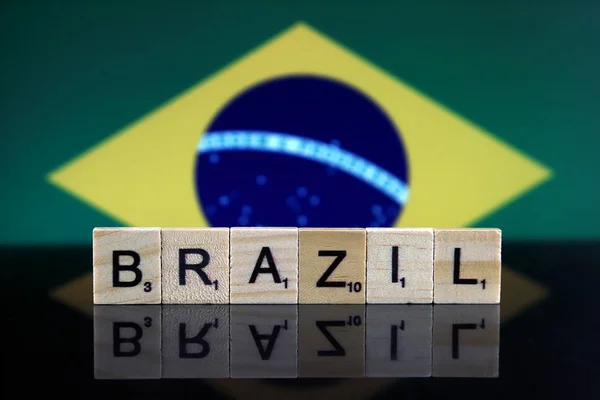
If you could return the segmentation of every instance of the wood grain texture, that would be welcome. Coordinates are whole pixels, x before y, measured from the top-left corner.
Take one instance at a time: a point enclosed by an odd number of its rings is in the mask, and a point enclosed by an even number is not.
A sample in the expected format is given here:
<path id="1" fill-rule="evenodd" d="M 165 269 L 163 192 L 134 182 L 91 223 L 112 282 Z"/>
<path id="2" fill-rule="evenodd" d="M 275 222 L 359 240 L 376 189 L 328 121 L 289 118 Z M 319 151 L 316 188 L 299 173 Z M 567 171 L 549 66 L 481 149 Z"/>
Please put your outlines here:
<path id="1" fill-rule="evenodd" d="M 230 264 L 230 279 L 231 285 L 230 298 L 231 304 L 296 304 L 298 300 L 298 228 L 244 228 L 232 227 L 231 231 L 230 248 L 231 259 Z M 256 277 L 252 274 L 257 270 Z"/>
<path id="2" fill-rule="evenodd" d="M 163 304 L 224 304 L 229 303 L 229 279 L 229 228 L 170 228 L 162 230 L 162 260 Z M 205 275 L 185 266 L 185 282 L 180 282 L 180 261 L 188 265 L 206 264 L 203 268 L 195 267 Z"/>
<path id="3" fill-rule="evenodd" d="M 298 374 L 297 367 L 297 353 L 298 347 L 297 324 L 298 313 L 296 305 L 278 304 L 270 304 L 266 305 L 231 305 L 231 378 L 296 378 Z"/>
<path id="4" fill-rule="evenodd" d="M 475 305 L 439 305 L 434 307 L 433 346 L 433 377 L 497 377 L 499 373 L 500 309 L 500 305 L 477 304 Z"/>
<path id="5" fill-rule="evenodd" d="M 161 304 L 161 247 L 160 228 L 95 228 L 93 232 L 93 295 L 94 304 Z M 129 271 L 120 270 L 118 281 L 123 282 L 132 282 L 137 284 L 130 287 L 121 287 L 113 285 L 113 258 L 117 259 L 118 264 L 123 266 L 132 265 L 139 261 L 137 268 Z M 134 252 L 129 254 L 118 253 L 123 251 Z M 140 275 L 139 283 L 136 283 L 137 274 Z"/>
<path id="6" fill-rule="evenodd" d="M 501 231 L 497 229 L 434 229 L 434 303 L 471 304 L 500 304 L 501 284 Z"/>
<path id="7" fill-rule="evenodd" d="M 299 334 L 298 361 L 300 378 L 318 378 L 322 377 L 335 378 L 365 377 L 365 306 L 357 304 L 330 305 L 318 304 L 303 304 L 299 307 Z"/>
<path id="8" fill-rule="evenodd" d="M 364 304 L 366 288 L 366 230 L 355 228 L 299 228 L 299 303 L 304 304 Z M 330 268 L 337 261 L 341 260 L 335 269 Z M 326 285 L 337 285 L 332 287 Z"/>
<path id="9" fill-rule="evenodd" d="M 161 379 L 161 305 L 95 305 L 93 313 L 94 335 L 94 375 L 96 379 Z M 134 337 L 139 348 L 139 353 L 132 342 Z"/>
<path id="10" fill-rule="evenodd" d="M 433 302 L 433 228 L 367 228 L 367 290 L 366 297 L 367 303 L 399 304 L 414 303 L 429 304 Z"/>
<path id="11" fill-rule="evenodd" d="M 167 305 L 162 308 L 162 360 L 162 377 L 179 379 L 196 378 L 229 378 L 229 351 L 230 347 L 229 332 L 229 305 L 177 305 Z"/>
<path id="12" fill-rule="evenodd" d="M 366 345 L 366 377 L 429 377 L 432 373 L 432 339 L 433 305 L 405 305 L 376 304 L 367 306 Z"/>

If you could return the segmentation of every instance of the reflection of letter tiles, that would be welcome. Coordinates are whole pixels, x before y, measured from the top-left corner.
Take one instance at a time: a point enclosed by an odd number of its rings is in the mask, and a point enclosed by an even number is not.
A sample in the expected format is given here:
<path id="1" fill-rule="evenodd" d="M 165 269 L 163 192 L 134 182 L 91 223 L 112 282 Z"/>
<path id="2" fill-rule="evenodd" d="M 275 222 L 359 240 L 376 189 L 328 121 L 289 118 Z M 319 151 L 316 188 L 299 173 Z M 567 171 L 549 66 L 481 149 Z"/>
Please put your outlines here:
<path id="1" fill-rule="evenodd" d="M 161 295 L 160 228 L 95 228 L 93 232 L 93 282 L 94 304 L 161 304 Z"/>
<path id="2" fill-rule="evenodd" d="M 299 228 L 299 295 L 300 303 L 341 304 L 365 304 L 366 258 L 366 229 L 345 228 Z"/>
<path id="3" fill-rule="evenodd" d="M 365 305 L 300 305 L 299 310 L 299 377 L 329 377 L 333 378 L 358 377 L 363 377 L 365 372 Z"/>
<path id="4" fill-rule="evenodd" d="M 433 376 L 440 377 L 497 377 L 499 366 L 499 342 L 500 314 L 498 305 L 439 305 L 434 307 L 433 350 Z"/>
<path id="5" fill-rule="evenodd" d="M 368 305 L 367 310 L 366 343 L 366 377 L 426 377 L 431 376 L 432 338 L 433 307 L 429 305 Z"/>
<path id="6" fill-rule="evenodd" d="M 169 305 L 163 307 L 163 318 L 162 353 L 163 359 L 162 370 L 163 378 L 229 378 L 229 305 Z"/>
<path id="7" fill-rule="evenodd" d="M 237 304 L 257 303 L 262 304 L 296 304 L 298 300 L 298 228 L 237 228 L 233 227 L 231 231 L 230 247 L 231 259 L 230 265 L 231 281 L 231 304 Z"/>
<path id="8" fill-rule="evenodd" d="M 231 305 L 231 378 L 294 378 L 298 376 L 297 365 L 297 348 L 298 344 L 297 327 L 297 305 L 264 305 L 260 306 L 248 305 Z"/>
<path id="9" fill-rule="evenodd" d="M 116 306 L 94 306 L 94 373 L 96 379 L 159 379 L 161 375 L 161 307 L 157 305 L 135 306 Z"/>
<path id="10" fill-rule="evenodd" d="M 497 229 L 434 229 L 434 303 L 487 304 L 500 304 L 501 268 L 501 231 Z"/>
<path id="11" fill-rule="evenodd" d="M 172 228 L 162 230 L 162 269 L 163 303 L 180 304 L 188 303 L 193 304 L 223 304 L 229 302 L 229 228 Z"/>
<path id="12" fill-rule="evenodd" d="M 433 229 L 427 228 L 367 228 L 367 303 L 384 303 L 391 304 L 418 303 L 431 304 L 433 300 Z"/>
<path id="13" fill-rule="evenodd" d="M 99 379 L 202 378 L 286 378 L 327 377 L 331 378 L 370 377 L 497 377 L 499 365 L 499 305 L 299 305 L 169 305 L 162 307 L 162 323 L 160 306 L 142 305 L 116 306 L 94 306 L 94 346 L 95 376 Z"/>

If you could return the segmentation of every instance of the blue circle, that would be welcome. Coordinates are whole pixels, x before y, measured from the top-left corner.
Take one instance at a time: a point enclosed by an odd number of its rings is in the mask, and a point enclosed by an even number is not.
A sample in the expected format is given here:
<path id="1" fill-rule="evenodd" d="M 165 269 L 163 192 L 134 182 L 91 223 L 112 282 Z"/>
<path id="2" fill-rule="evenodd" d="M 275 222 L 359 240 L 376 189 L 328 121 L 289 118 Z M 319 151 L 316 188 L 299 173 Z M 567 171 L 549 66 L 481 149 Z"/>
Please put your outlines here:
<path id="1" fill-rule="evenodd" d="M 360 179 L 348 171 L 349 159 L 329 155 L 327 159 L 309 148 L 315 143 L 352 156 L 351 160 L 361 160 L 381 171 L 385 171 L 405 188 L 409 187 L 407 158 L 400 133 L 382 109 L 370 98 L 348 84 L 322 77 L 299 75 L 293 75 L 262 82 L 248 89 L 232 99 L 216 116 L 203 135 L 203 141 L 216 138 L 210 151 L 202 151 L 204 142 L 200 142 L 195 165 L 196 191 L 200 205 L 211 226 L 235 226 L 246 219 L 239 221 L 238 207 L 249 204 L 252 208 L 252 224 L 268 226 L 298 226 L 298 222 L 305 222 L 307 226 L 330 227 L 368 227 L 382 222 L 373 220 L 372 205 L 378 204 L 377 210 L 386 210 L 386 223 L 391 225 L 399 218 L 405 203 L 400 198 L 390 195 L 390 180 L 377 181 L 377 177 Z M 303 152 L 291 151 L 281 143 L 286 138 L 291 138 L 304 144 Z M 204 208 L 209 204 L 230 205 L 234 207 L 220 207 L 208 214 Z M 237 195 L 228 197 L 225 204 L 221 201 L 224 193 L 233 193 Z M 218 163 L 211 162 L 211 154 L 219 153 Z"/>

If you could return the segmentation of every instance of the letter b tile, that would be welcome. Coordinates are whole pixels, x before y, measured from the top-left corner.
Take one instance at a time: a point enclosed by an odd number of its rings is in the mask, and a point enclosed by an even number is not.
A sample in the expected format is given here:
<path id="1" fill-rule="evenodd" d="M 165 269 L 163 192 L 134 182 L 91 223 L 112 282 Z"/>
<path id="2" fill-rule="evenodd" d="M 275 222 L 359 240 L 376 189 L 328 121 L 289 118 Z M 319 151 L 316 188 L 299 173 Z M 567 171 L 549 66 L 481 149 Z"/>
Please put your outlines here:
<path id="1" fill-rule="evenodd" d="M 95 228 L 93 232 L 93 292 L 94 304 L 161 304 L 161 268 L 160 264 L 161 250 L 161 233 L 160 228 Z"/>

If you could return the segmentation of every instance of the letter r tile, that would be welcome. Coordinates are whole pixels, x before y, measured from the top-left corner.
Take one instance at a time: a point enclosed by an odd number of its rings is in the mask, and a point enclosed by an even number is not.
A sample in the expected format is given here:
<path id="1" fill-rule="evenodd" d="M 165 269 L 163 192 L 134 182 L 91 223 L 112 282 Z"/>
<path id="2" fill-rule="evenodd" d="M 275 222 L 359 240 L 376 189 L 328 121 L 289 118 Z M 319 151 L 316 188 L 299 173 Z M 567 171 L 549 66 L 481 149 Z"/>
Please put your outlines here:
<path id="1" fill-rule="evenodd" d="M 163 304 L 225 304 L 229 302 L 229 228 L 174 228 L 162 229 L 162 270 Z"/>
<path id="2" fill-rule="evenodd" d="M 230 298 L 231 304 L 296 304 L 298 297 L 298 229 L 294 227 L 272 228 L 268 227 L 251 228 L 231 227 L 230 249 L 231 259 L 230 263 L 231 285 Z"/>
<path id="3" fill-rule="evenodd" d="M 161 272 L 160 261 L 161 247 L 160 228 L 95 228 L 93 232 L 93 294 L 94 304 L 161 304 Z"/>
<path id="4" fill-rule="evenodd" d="M 299 303 L 304 304 L 310 303 L 317 304 L 364 304 L 366 288 L 366 230 L 362 228 L 299 228 Z"/>

